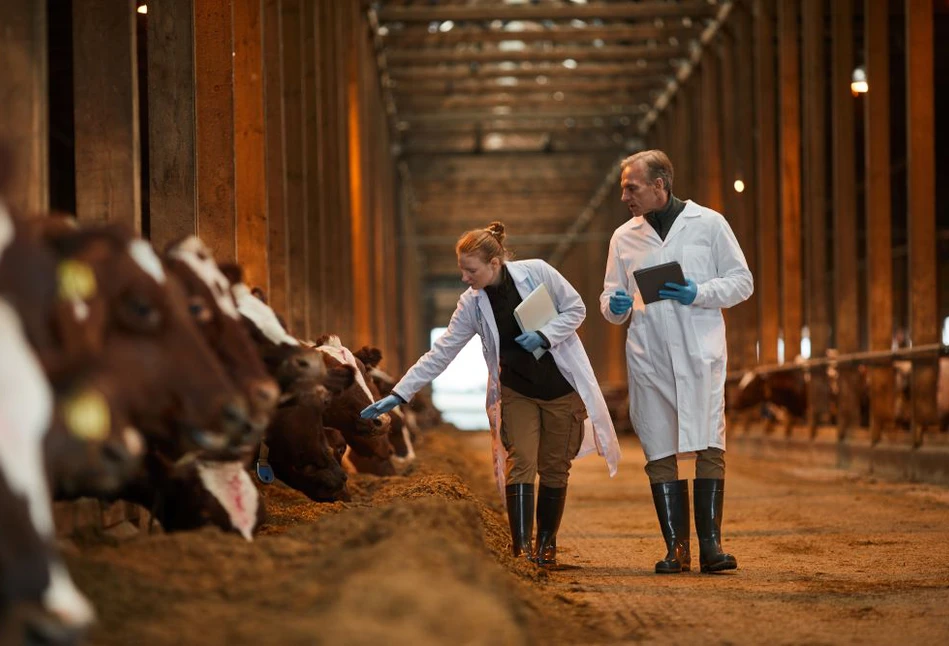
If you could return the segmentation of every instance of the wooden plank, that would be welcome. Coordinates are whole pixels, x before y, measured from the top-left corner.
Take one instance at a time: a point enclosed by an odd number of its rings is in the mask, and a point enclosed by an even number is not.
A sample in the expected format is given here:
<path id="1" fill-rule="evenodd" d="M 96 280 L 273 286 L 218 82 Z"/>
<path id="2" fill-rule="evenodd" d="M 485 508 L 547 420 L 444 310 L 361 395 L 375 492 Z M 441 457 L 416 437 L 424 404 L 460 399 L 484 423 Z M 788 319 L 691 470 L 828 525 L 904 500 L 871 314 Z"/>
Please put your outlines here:
<path id="1" fill-rule="evenodd" d="M 702 144 L 705 156 L 701 164 L 701 176 L 705 186 L 705 205 L 719 212 L 724 212 L 724 200 L 722 188 L 722 157 L 721 124 L 723 116 L 720 107 L 721 80 L 720 71 L 720 62 L 715 51 L 709 48 L 704 51 L 701 64 L 702 70 L 700 81 L 702 103 Z"/>
<path id="2" fill-rule="evenodd" d="M 807 321 L 811 347 L 811 358 L 823 357 L 830 346 L 830 320 L 827 255 L 828 224 L 829 216 L 827 189 L 827 148 L 829 137 L 827 130 L 827 93 L 826 0 L 804 0 L 802 4 L 803 92 L 803 136 L 802 141 L 805 161 L 802 176 L 804 225 L 807 231 L 806 261 L 807 275 Z M 826 423 L 829 409 L 829 386 L 824 371 L 814 371 L 808 385 L 808 422 L 815 433 L 819 423 Z"/>
<path id="3" fill-rule="evenodd" d="M 197 160 L 197 231 L 219 262 L 236 261 L 235 135 L 234 118 L 234 53 L 232 5 L 230 1 L 194 0 L 194 37 L 196 109 L 195 118 Z"/>
<path id="4" fill-rule="evenodd" d="M 449 65 L 442 61 L 439 65 L 423 66 L 398 66 L 389 70 L 389 77 L 392 81 L 391 88 L 403 85 L 411 86 L 419 82 L 476 81 L 497 83 L 498 77 L 512 77 L 529 81 L 542 77 L 553 83 L 573 81 L 590 81 L 607 80 L 615 82 L 638 77 L 631 76 L 631 72 L 640 72 L 643 67 L 655 69 L 655 64 L 651 67 L 646 58 L 631 70 L 629 63 L 588 63 L 573 69 L 562 66 L 562 58 L 557 57 L 550 62 L 537 62 L 532 59 L 528 65 L 456 63 Z M 672 69 L 667 59 L 687 56 L 688 51 L 680 49 L 668 50 L 658 68 L 665 71 Z"/>
<path id="5" fill-rule="evenodd" d="M 168 243 L 197 232 L 196 180 L 195 85 L 194 10 L 192 0 L 164 0 L 150 5 L 148 17 L 148 64 L 149 194 L 149 236 L 156 248 L 163 249 Z"/>
<path id="6" fill-rule="evenodd" d="M 907 94 L 907 145 L 909 273 L 909 329 L 913 346 L 939 342 L 936 239 L 935 181 L 934 35 L 933 4 L 925 0 L 905 0 L 907 50 L 906 65 Z M 922 361 L 914 365 L 912 381 L 913 415 L 913 439 L 915 445 L 922 444 L 924 432 L 935 426 L 938 418 L 936 407 L 937 365 L 935 361 Z"/>
<path id="7" fill-rule="evenodd" d="M 326 306 L 320 268 L 321 259 L 324 250 L 321 245 L 322 210 L 319 196 L 321 160 L 319 121 L 319 113 L 323 87 L 318 55 L 319 29 L 318 0 L 304 0 L 302 7 L 303 40 L 302 57 L 303 83 L 302 87 L 303 103 L 305 172 L 304 176 L 305 208 L 303 215 L 302 232 L 304 236 L 301 246 L 304 256 L 302 267 L 305 272 L 307 301 L 306 322 L 307 338 L 318 337 L 324 322 Z"/>
<path id="8" fill-rule="evenodd" d="M 779 29 L 780 111 L 780 137 L 779 144 L 780 166 L 781 238 L 782 277 L 781 281 L 782 315 L 781 326 L 784 344 L 784 361 L 793 361 L 800 353 L 803 318 L 803 300 L 801 205 L 801 98 L 799 0 L 780 0 L 778 16 Z"/>
<path id="9" fill-rule="evenodd" d="M 755 59 L 756 153 L 757 162 L 755 178 L 758 220 L 758 270 L 756 290 L 759 296 L 759 363 L 766 365 L 778 363 L 778 351 L 780 292 L 778 260 L 779 255 L 774 251 L 779 248 L 778 218 L 777 159 L 776 117 L 777 113 L 775 35 L 775 0 L 755 0 Z"/>
<path id="10" fill-rule="evenodd" d="M 264 65 L 267 192 L 268 232 L 268 252 L 270 283 L 268 297 L 270 306 L 285 318 L 289 310 L 288 250 L 285 159 L 286 136 L 283 117 L 284 105 L 281 47 L 284 27 L 282 21 L 282 0 L 264 0 Z"/>
<path id="11" fill-rule="evenodd" d="M 592 61 L 627 61 L 637 59 L 667 58 L 682 55 L 683 49 L 678 45 L 659 45 L 653 49 L 647 45 L 624 47 L 611 46 L 598 48 L 565 46 L 546 49 L 505 51 L 497 50 L 478 50 L 449 48 L 413 49 L 395 50 L 386 54 L 389 65 L 418 64 L 472 63 L 529 62 L 551 61 L 559 63 L 567 59 L 572 59 L 582 64 Z M 582 70 L 585 65 L 576 68 Z"/>
<path id="12" fill-rule="evenodd" d="M 853 96 L 849 92 L 854 59 L 853 0 L 836 0 L 832 5 L 832 71 L 831 80 L 832 132 L 833 231 L 834 283 L 833 289 L 835 308 L 834 330 L 837 350 L 842 354 L 856 352 L 859 348 L 859 329 L 857 248 L 855 132 Z M 839 371 L 838 428 L 842 436 L 859 423 L 859 402 L 854 369 L 842 367 Z"/>
<path id="13" fill-rule="evenodd" d="M 383 6 L 378 13 L 380 22 L 484 21 L 495 20 L 544 20 L 601 19 L 614 20 L 640 18 L 647 19 L 665 17 L 690 17 L 694 19 L 715 14 L 718 8 L 702 0 L 685 0 L 672 4 L 655 0 L 648 0 L 637 3 L 577 4 L 556 5 L 552 4 L 485 5 Z"/>
<path id="14" fill-rule="evenodd" d="M 233 5 L 234 35 L 234 55 L 233 59 L 235 143 L 234 151 L 235 173 L 236 231 L 237 260 L 242 264 L 246 284 L 260 286 L 269 294 L 270 286 L 268 251 L 268 218 L 265 121 L 264 117 L 263 32 L 262 0 L 247 0 Z"/>
<path id="15" fill-rule="evenodd" d="M 868 350 L 887 350 L 891 348 L 893 337 L 893 301 L 890 156 L 889 9 L 886 3 L 864 0 L 865 57 L 867 73 L 870 80 L 870 90 L 864 97 L 865 118 L 866 256 Z M 868 366 L 871 438 L 875 443 L 881 439 L 883 431 L 893 426 L 895 381 L 892 366 Z"/>
<path id="16" fill-rule="evenodd" d="M 470 28 L 455 28 L 447 32 L 437 31 L 433 33 L 426 27 L 409 27 L 389 30 L 384 38 L 386 47 L 397 51 L 401 48 L 422 46 L 426 48 L 441 46 L 452 46 L 461 43 L 483 43 L 507 41 L 564 43 L 562 42 L 591 43 L 595 40 L 606 42 L 626 41 L 631 42 L 642 42 L 651 40 L 665 42 L 674 37 L 686 42 L 699 36 L 701 25 L 697 22 L 688 26 L 672 23 L 659 26 L 650 23 L 624 24 L 579 27 L 567 26 L 560 28 L 514 32 L 501 30 Z"/>
<path id="17" fill-rule="evenodd" d="M 45 212 L 49 207 L 48 98 L 46 3 L 32 0 L 4 0 L 0 5 L 0 102 L 3 107 L 3 116 L 0 120 L 0 138 L 11 150 L 14 166 L 5 191 L 4 199 L 13 209 L 28 213 Z"/>
<path id="18" fill-rule="evenodd" d="M 73 81 L 76 177 L 76 215 L 82 221 L 106 221 L 119 222 L 141 233 L 141 154 L 140 150 L 136 7 L 135 0 L 88 0 L 73 6 L 73 43 L 74 77 Z"/>
<path id="19" fill-rule="evenodd" d="M 405 100 L 417 97 L 430 97 L 434 98 L 488 93 L 493 94 L 520 94 L 566 92 L 582 92 L 605 96 L 620 96 L 642 94 L 633 90 L 644 90 L 663 86 L 674 69 L 667 66 L 658 66 L 622 76 L 593 78 L 589 76 L 567 78 L 561 77 L 549 77 L 535 72 L 534 78 L 502 77 L 495 79 L 470 78 L 424 81 L 395 81 L 392 85 L 394 98 Z M 504 86 L 497 80 L 507 78 Z"/>

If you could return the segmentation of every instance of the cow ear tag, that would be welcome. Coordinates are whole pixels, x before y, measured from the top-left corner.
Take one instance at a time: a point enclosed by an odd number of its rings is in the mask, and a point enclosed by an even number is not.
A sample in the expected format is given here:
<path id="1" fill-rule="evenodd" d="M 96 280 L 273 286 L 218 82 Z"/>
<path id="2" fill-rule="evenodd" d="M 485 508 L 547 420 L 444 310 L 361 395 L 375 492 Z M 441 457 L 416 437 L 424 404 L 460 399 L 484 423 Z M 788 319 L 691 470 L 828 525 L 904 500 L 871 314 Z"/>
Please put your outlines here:
<path id="1" fill-rule="evenodd" d="M 62 412 L 65 424 L 70 433 L 85 441 L 102 441 L 108 436 L 111 425 L 110 412 L 104 396 L 96 390 L 89 389 L 67 400 L 63 406 Z"/>
<path id="2" fill-rule="evenodd" d="M 62 260 L 57 267 L 58 291 L 60 299 L 67 301 L 85 301 L 95 295 L 97 288 L 95 275 L 90 265 L 84 262 L 73 260 Z"/>
<path id="3" fill-rule="evenodd" d="M 275 476 L 272 468 L 266 460 L 258 459 L 256 462 L 256 474 L 261 483 L 266 484 L 271 484 L 274 480 Z"/>

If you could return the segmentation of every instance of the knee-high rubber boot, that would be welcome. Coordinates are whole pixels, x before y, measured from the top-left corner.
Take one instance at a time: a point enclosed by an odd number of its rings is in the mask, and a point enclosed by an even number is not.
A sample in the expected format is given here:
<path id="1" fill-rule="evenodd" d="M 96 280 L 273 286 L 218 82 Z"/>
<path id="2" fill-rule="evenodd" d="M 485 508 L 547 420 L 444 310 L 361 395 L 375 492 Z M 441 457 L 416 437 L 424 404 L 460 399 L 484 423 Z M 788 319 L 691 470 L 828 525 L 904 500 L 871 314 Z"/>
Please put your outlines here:
<path id="1" fill-rule="evenodd" d="M 512 484 L 506 485 L 506 502 L 512 540 L 512 552 L 515 557 L 522 556 L 529 558 L 533 556 L 532 536 L 533 530 L 534 504 L 534 484 Z"/>
<path id="2" fill-rule="evenodd" d="M 723 552 L 721 545 L 721 531 L 724 491 L 724 479 L 695 479 L 693 483 L 695 524 L 700 546 L 700 566 L 702 572 L 715 572 L 736 569 L 738 564 L 734 556 Z"/>
<path id="3" fill-rule="evenodd" d="M 678 573 L 691 570 L 690 545 L 690 524 L 688 480 L 679 480 L 671 482 L 651 484 L 651 488 L 661 530 L 668 551 L 664 559 L 655 564 L 655 573 Z"/>
<path id="4" fill-rule="evenodd" d="M 556 538 L 564 510 L 567 488 L 553 488 L 540 485 L 538 490 L 537 509 L 537 523 L 538 527 L 534 562 L 540 566 L 556 566 Z"/>

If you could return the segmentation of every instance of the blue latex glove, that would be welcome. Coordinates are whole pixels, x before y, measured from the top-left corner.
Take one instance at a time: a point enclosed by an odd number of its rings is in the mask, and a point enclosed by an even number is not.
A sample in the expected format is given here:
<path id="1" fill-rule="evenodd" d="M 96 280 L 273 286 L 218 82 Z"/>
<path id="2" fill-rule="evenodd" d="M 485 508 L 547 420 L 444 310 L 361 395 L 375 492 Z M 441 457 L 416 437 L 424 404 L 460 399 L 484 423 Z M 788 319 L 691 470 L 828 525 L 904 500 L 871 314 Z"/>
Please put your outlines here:
<path id="1" fill-rule="evenodd" d="M 531 332 L 526 332 L 516 337 L 515 341 L 527 352 L 532 352 L 544 345 L 543 339 L 540 334 L 535 331 Z"/>
<path id="2" fill-rule="evenodd" d="M 676 300 L 684 305 L 691 305 L 695 299 L 697 294 L 697 285 L 692 279 L 686 279 L 686 285 L 674 283 L 665 283 L 664 288 L 659 291 L 660 298 Z"/>
<path id="3" fill-rule="evenodd" d="M 400 397 L 391 394 L 374 403 L 362 410 L 360 414 L 361 418 L 375 418 L 390 411 L 405 401 Z"/>
<path id="4" fill-rule="evenodd" d="M 620 315 L 624 314 L 632 307 L 633 301 L 631 297 L 627 295 L 624 290 L 618 290 L 615 294 L 610 297 L 609 306 L 611 312 L 615 315 Z"/>

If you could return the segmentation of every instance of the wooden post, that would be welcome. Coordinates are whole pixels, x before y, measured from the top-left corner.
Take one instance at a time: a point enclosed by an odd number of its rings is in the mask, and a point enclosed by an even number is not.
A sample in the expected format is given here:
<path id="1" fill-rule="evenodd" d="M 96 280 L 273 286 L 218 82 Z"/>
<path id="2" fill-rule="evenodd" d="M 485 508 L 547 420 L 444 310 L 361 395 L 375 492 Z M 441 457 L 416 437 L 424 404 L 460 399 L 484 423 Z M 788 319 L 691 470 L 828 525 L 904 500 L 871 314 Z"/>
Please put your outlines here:
<path id="1" fill-rule="evenodd" d="M 707 206 L 719 212 L 724 211 L 724 200 L 722 186 L 722 157 L 721 128 L 722 116 L 720 108 L 721 79 L 719 58 L 710 44 L 705 50 L 702 60 L 702 73 L 699 80 L 701 93 L 702 133 L 704 156 L 697 171 L 705 185 L 704 198 Z"/>
<path id="2" fill-rule="evenodd" d="M 264 11 L 264 65 L 265 107 L 268 234 L 268 255 L 270 282 L 268 297 L 269 303 L 274 310 L 284 317 L 289 311 L 288 245 L 286 199 L 286 175 L 284 115 L 283 68 L 281 54 L 284 27 L 282 19 L 282 0 L 265 0 Z"/>
<path id="3" fill-rule="evenodd" d="M 195 90 L 194 33 L 194 9 L 192 0 L 163 0 L 150 5 L 148 17 L 148 118 L 149 140 L 149 205 L 150 239 L 156 248 L 163 249 L 169 242 L 197 232 L 196 187 Z"/>
<path id="4" fill-rule="evenodd" d="M 337 73 L 334 85 L 326 99 L 334 104 L 335 128 L 331 136 L 335 133 L 334 157 L 330 162 L 338 165 L 339 176 L 335 188 L 338 201 L 338 217 L 332 218 L 339 224 L 338 235 L 333 237 L 337 244 L 339 266 L 352 267 L 352 220 L 353 214 L 350 177 L 350 151 L 348 147 L 349 133 L 347 122 L 347 100 L 348 64 L 342 64 L 337 61 L 347 61 L 351 59 L 347 34 L 350 24 L 347 8 L 344 4 L 334 5 L 332 31 Z M 336 290 L 333 297 L 334 309 L 337 315 L 336 327 L 346 342 L 352 343 L 354 331 L 353 321 L 355 296 L 352 277 L 343 275 L 341 280 L 333 280 Z"/>
<path id="5" fill-rule="evenodd" d="M 320 336 L 325 330 L 326 311 L 332 304 L 327 302 L 324 288 L 326 279 L 321 269 L 325 254 L 323 243 L 324 211 L 321 207 L 320 190 L 320 173 L 323 166 L 321 146 L 322 134 L 319 129 L 320 108 L 325 96 L 324 80 L 320 67 L 319 45 L 321 40 L 319 11 L 321 3 L 317 0 L 305 0 L 301 6 L 303 29 L 302 66 L 302 98 L 304 129 L 303 133 L 305 165 L 304 181 L 305 209 L 302 215 L 305 239 L 302 245 L 305 256 L 303 267 L 306 274 L 307 311 L 306 316 L 308 338 Z"/>
<path id="6" fill-rule="evenodd" d="M 801 196 L 801 125 L 800 92 L 799 0 L 780 0 L 779 13 L 780 120 L 780 165 L 781 185 L 782 325 L 784 344 L 784 361 L 793 361 L 800 352 L 802 320 Z"/>
<path id="7" fill-rule="evenodd" d="M 803 148 L 805 161 L 802 175 L 804 220 L 807 232 L 806 258 L 807 276 L 807 323 L 809 331 L 812 358 L 823 357 L 830 345 L 829 309 L 827 279 L 827 238 L 829 214 L 827 207 L 827 170 L 826 157 L 828 136 L 826 124 L 827 104 L 826 69 L 826 0 L 802 0 L 803 71 L 803 121 L 804 127 Z M 808 387 L 808 421 L 814 433 L 827 414 L 829 390 L 825 370 L 812 371 Z"/>
<path id="8" fill-rule="evenodd" d="M 5 187 L 4 200 L 14 209 L 28 213 L 46 212 L 49 204 L 47 62 L 47 42 L 46 3 L 33 0 L 4 0 L 0 5 L 0 92 L 3 106 L 3 116 L 0 120 L 0 140 L 10 147 L 13 158 L 12 174 Z"/>
<path id="9" fill-rule="evenodd" d="M 778 267 L 778 254 L 774 251 L 779 248 L 777 204 L 778 203 L 776 158 L 777 144 L 775 116 L 777 112 L 775 81 L 775 27 L 774 0 L 755 0 L 755 41 L 756 147 L 756 187 L 758 222 L 758 270 L 756 290 L 759 296 L 760 335 L 759 340 L 759 362 L 766 365 L 778 363 L 777 349 L 779 326 L 780 289 Z"/>
<path id="10" fill-rule="evenodd" d="M 270 292 L 268 257 L 268 222 L 266 174 L 266 146 L 264 112 L 263 45 L 262 0 L 241 0 L 233 4 L 234 53 L 233 62 L 235 144 L 234 148 L 236 233 L 237 260 L 241 263 L 247 285 L 262 287 L 266 293 Z"/>
<path id="11" fill-rule="evenodd" d="M 106 221 L 121 222 L 137 232 L 141 232 L 141 160 L 140 156 L 136 5 L 134 0 L 89 0 L 73 4 L 74 105 L 77 217 L 83 221 Z"/>
<path id="12" fill-rule="evenodd" d="M 889 8 L 886 3 L 864 0 L 864 15 L 866 66 L 870 90 L 865 96 L 866 234 L 866 280 L 868 299 L 867 317 L 869 350 L 889 350 L 893 337 L 893 299 L 891 221 L 890 133 L 889 40 L 888 34 Z M 878 442 L 884 429 L 893 426 L 895 376 L 891 366 L 869 366 L 870 419 L 872 440 Z"/>
<path id="13" fill-rule="evenodd" d="M 283 46 L 283 91 L 286 140 L 285 160 L 286 166 L 286 201 L 288 244 L 289 317 L 288 322 L 292 333 L 299 336 L 309 336 L 307 331 L 308 305 L 308 281 L 306 262 L 306 198 L 304 180 L 306 168 L 303 99 L 303 21 L 302 0 L 282 0 Z"/>
<path id="14" fill-rule="evenodd" d="M 939 342 L 938 299 L 936 275 L 935 150 L 933 4 L 926 0 L 905 0 L 907 57 L 906 62 L 907 84 L 907 118 L 909 285 L 910 338 L 914 346 Z M 924 431 L 937 423 L 936 392 L 938 374 L 936 361 L 927 359 L 914 363 L 912 382 L 913 416 L 913 441 L 916 446 L 922 443 Z"/>
<path id="15" fill-rule="evenodd" d="M 197 162 L 197 192 L 198 234 L 212 251 L 219 262 L 236 261 L 236 252 L 234 86 L 234 52 L 232 3 L 213 0 L 194 0 L 194 38 L 196 110 L 195 115 Z"/>
<path id="16" fill-rule="evenodd" d="M 831 76 L 833 163 L 834 284 L 835 319 L 834 324 L 837 351 L 843 355 L 859 350 L 859 336 L 857 242 L 854 99 L 849 88 L 854 64 L 853 0 L 836 0 L 832 5 L 832 72 Z M 859 424 L 859 403 L 855 371 L 849 368 L 839 368 L 838 428 L 842 438 L 851 427 Z"/>

